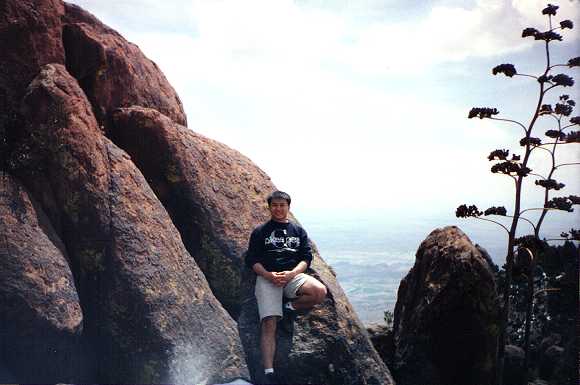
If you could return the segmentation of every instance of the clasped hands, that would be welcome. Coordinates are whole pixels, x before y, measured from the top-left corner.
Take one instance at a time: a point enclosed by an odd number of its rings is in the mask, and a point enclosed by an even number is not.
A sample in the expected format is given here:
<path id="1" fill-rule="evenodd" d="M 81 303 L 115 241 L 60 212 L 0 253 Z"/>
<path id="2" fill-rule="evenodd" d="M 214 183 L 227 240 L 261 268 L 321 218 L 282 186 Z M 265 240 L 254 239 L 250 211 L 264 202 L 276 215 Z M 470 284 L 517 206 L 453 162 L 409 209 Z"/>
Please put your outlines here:
<path id="1" fill-rule="evenodd" d="M 293 279 L 296 275 L 297 274 L 292 271 L 284 271 L 280 272 L 268 272 L 267 279 L 271 282 L 276 286 L 278 287 L 282 287 L 286 285 L 289 281 Z"/>

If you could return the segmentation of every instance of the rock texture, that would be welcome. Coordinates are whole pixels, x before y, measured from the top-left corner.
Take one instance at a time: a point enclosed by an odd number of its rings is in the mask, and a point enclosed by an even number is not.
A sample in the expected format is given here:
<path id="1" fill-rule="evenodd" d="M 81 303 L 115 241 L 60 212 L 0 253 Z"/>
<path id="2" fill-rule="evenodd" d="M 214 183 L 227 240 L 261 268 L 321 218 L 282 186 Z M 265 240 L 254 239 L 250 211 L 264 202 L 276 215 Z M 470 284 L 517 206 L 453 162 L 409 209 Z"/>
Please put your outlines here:
<path id="1" fill-rule="evenodd" d="M 47 0 L 43 1 L 27 0 L 6 0 L 0 2 L 0 84 L 0 168 L 4 169 L 21 167 L 21 163 L 26 161 L 26 157 L 22 153 L 23 142 L 22 133 L 23 118 L 20 112 L 20 102 L 29 83 L 37 74 L 40 67 L 45 64 L 52 63 L 64 64 L 64 50 L 62 42 L 61 18 L 64 14 L 64 6 L 61 0 Z"/>
<path id="2" fill-rule="evenodd" d="M 526 374 L 524 367 L 525 354 L 523 349 L 514 345 L 506 345 L 505 350 L 503 381 L 504 384 L 509 385 L 514 385 L 525 384 L 527 381 Z"/>
<path id="3" fill-rule="evenodd" d="M 277 333 L 277 352 L 274 365 L 290 384 L 299 383 L 343 385 L 352 384 L 394 384 L 390 372 L 370 342 L 368 335 L 338 283 L 332 271 L 321 258 L 313 244 L 314 254 L 311 274 L 325 284 L 328 290 L 328 295 L 325 301 L 316 307 L 308 314 L 298 317 L 292 329 L 288 332 L 278 328 Z M 238 323 L 241 338 L 245 349 L 252 378 L 260 384 L 262 380 L 263 368 L 260 362 L 259 338 L 260 334 L 257 306 L 254 294 L 255 274 L 246 268 L 242 277 L 242 310 Z"/>
<path id="4" fill-rule="evenodd" d="M 452 384 L 492 385 L 495 371 L 494 364 L 499 324 L 496 288 L 488 257 L 484 251 L 474 246 L 462 231 L 453 226 L 435 230 L 422 243 L 417 251 L 415 264 L 400 284 L 394 316 L 394 337 L 395 351 L 393 371 L 398 385 Z"/>
<path id="5" fill-rule="evenodd" d="M 63 38 L 66 55 L 66 68 L 76 78 L 91 102 L 97 119 L 101 125 L 107 126 L 108 114 L 118 107 L 141 106 L 154 108 L 182 125 L 186 125 L 186 119 L 180 99 L 154 62 L 146 58 L 137 46 L 126 41 L 120 34 L 103 24 L 92 15 L 76 5 L 65 3 L 65 14 L 63 20 Z"/>
<path id="6" fill-rule="evenodd" d="M 33 203 L 25 188 L 8 174 L 0 173 L 0 368 L 4 362 L 11 367 L 14 376 L 25 382 L 33 383 L 68 380 L 80 378 L 83 363 L 79 361 L 80 347 L 80 337 L 83 327 L 83 317 L 72 274 L 67 263 L 63 245 L 54 232 L 41 209 Z M 8 381 L 9 377 L 3 378 L 0 370 L 0 382 Z"/>
<path id="7" fill-rule="evenodd" d="M 113 115 L 112 139 L 128 152 L 144 174 L 160 199 L 166 206 L 190 250 L 204 271 L 215 294 L 235 316 L 241 309 L 238 324 L 252 376 L 258 382 L 263 371 L 260 364 L 258 315 L 253 290 L 255 274 L 242 267 L 242 257 L 253 227 L 269 218 L 264 197 L 275 188 L 268 177 L 245 157 L 221 144 L 187 130 L 156 111 L 140 108 L 118 109 Z M 326 303 L 298 322 L 293 335 L 279 334 L 278 370 L 284 372 L 290 383 L 363 384 L 391 384 L 392 380 L 388 370 L 372 346 L 365 331 L 330 269 L 316 253 L 312 271 L 329 288 L 330 296 Z M 139 141 L 132 139 L 139 136 Z"/>
<path id="8" fill-rule="evenodd" d="M 249 236 L 254 226 L 268 219 L 265 198 L 274 188 L 269 177 L 242 154 L 220 143 L 188 130 L 155 110 L 138 107 L 115 110 L 113 117 L 112 140 L 130 154 L 131 158 L 143 173 L 158 197 L 167 209 L 180 232 L 185 245 L 204 273 L 209 282 L 213 292 L 227 310 L 235 317 L 240 314 L 240 293 L 241 257 L 247 246 Z"/>
<path id="9" fill-rule="evenodd" d="M 382 324 L 369 324 L 366 328 L 372 343 L 375 348 L 379 354 L 382 360 L 389 366 L 391 366 L 394 352 L 393 337 L 393 330 L 386 325 Z"/>
<path id="10" fill-rule="evenodd" d="M 0 2 L 0 109 L 0 170 L 17 178 L 47 215 L 38 225 L 49 240 L 43 262 L 58 255 L 70 268 L 82 310 L 83 329 L 65 328 L 62 343 L 78 337 L 86 348 L 78 356 L 93 364 L 82 369 L 84 377 L 58 378 L 58 382 L 97 383 L 215 383 L 249 375 L 244 357 L 255 379 L 259 369 L 257 310 L 253 296 L 253 273 L 241 268 L 249 234 L 253 227 L 269 217 L 264 199 L 274 188 L 269 178 L 246 158 L 228 147 L 185 129 L 186 119 L 178 97 L 154 63 L 145 58 L 138 48 L 80 8 L 55 0 L 7 0 Z M 330 289 L 328 299 L 314 311 L 298 320 L 292 332 L 280 335 L 279 367 L 293 383 L 360 384 L 392 384 L 390 373 L 372 346 L 365 331 L 329 268 L 316 252 L 312 272 Z M 0 361 L 0 373 L 13 373 L 20 380 L 21 359 Z M 42 285 L 56 285 L 67 271 L 65 264 L 59 273 L 43 267 L 47 276 Z M 214 293 L 232 315 L 240 317 L 239 330 L 243 336 L 244 350 L 235 323 L 215 297 Z M 31 304 L 35 294 L 28 299 L 24 276 L 16 291 Z M 8 318 L 19 312 L 0 302 L 0 313 Z M 20 256 L 6 275 L 31 262 Z M 57 330 L 60 324 L 53 318 L 46 330 Z M 39 244 L 23 240 L 22 247 L 37 248 Z M 46 295 L 43 304 L 50 304 L 54 297 Z M 49 346 L 43 338 L 38 339 L 39 346 Z M 10 229 L 21 225 L 11 222 Z"/>
<path id="11" fill-rule="evenodd" d="M 27 128 L 32 132 L 33 144 L 39 153 L 46 154 L 42 172 L 47 176 L 48 186 L 39 186 L 31 182 L 37 196 L 45 196 L 38 189 L 52 191 L 55 198 L 44 203 L 48 206 L 55 204 L 60 210 L 54 212 L 51 221 L 58 223 L 71 260 L 85 315 L 88 336 L 96 347 L 97 379 L 107 382 L 135 382 L 139 383 L 184 381 L 188 371 L 192 382 L 218 381 L 228 377 L 245 375 L 245 366 L 241 359 L 241 350 L 235 324 L 212 295 L 205 279 L 184 246 L 168 215 L 128 156 L 102 135 L 84 93 L 62 65 L 46 65 L 31 84 L 24 99 L 24 114 L 29 116 Z"/>

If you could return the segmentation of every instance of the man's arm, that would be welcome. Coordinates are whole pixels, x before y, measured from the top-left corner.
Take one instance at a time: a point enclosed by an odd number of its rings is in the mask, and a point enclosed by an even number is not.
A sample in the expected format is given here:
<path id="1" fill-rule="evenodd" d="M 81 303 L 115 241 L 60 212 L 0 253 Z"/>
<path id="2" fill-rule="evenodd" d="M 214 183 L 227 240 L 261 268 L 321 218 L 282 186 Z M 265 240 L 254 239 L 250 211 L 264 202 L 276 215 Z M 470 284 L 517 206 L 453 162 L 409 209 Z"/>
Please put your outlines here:
<path id="1" fill-rule="evenodd" d="M 299 251 L 300 255 L 300 259 L 306 264 L 304 271 L 309 267 L 313 258 L 311 245 L 306 231 L 302 228 L 301 230 Z"/>

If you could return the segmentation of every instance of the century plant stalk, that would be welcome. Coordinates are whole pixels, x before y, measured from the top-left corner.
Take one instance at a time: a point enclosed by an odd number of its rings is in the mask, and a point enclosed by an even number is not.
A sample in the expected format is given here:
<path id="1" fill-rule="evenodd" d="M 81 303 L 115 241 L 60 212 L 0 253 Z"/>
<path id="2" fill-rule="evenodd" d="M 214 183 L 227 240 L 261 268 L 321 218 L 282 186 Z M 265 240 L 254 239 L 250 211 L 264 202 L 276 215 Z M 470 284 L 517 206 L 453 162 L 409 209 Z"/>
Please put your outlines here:
<path id="1" fill-rule="evenodd" d="M 525 131 L 525 137 L 519 142 L 524 148 L 523 159 L 514 154 L 511 160 L 506 159 L 510 151 L 504 150 L 496 150 L 490 153 L 489 160 L 500 160 L 504 161 L 493 166 L 491 171 L 509 176 L 513 179 L 515 186 L 515 197 L 513 215 L 508 216 L 504 207 L 491 207 L 485 211 L 485 215 L 497 215 L 512 218 L 510 229 L 500 223 L 486 218 L 480 218 L 483 213 L 474 205 L 470 206 L 464 205 L 459 206 L 456 213 L 457 217 L 472 217 L 499 224 L 508 234 L 508 242 L 505 269 L 505 286 L 503 292 L 503 306 L 501 314 L 496 383 L 502 385 L 503 378 L 507 332 L 511 308 L 511 299 L 515 251 L 518 247 L 518 258 L 524 251 L 529 254 L 530 260 L 527 280 L 528 292 L 526 304 L 525 335 L 525 369 L 527 377 L 530 359 L 530 336 L 534 299 L 534 276 L 538 251 L 531 247 L 525 247 L 523 238 L 516 238 L 519 221 L 524 220 L 531 224 L 534 230 L 533 239 L 540 245 L 540 230 L 547 212 L 556 209 L 572 212 L 571 205 L 580 203 L 580 198 L 574 196 L 554 198 L 554 202 L 549 200 L 549 190 L 553 188 L 558 190 L 564 186 L 551 179 L 557 167 L 574 163 L 556 165 L 555 151 L 557 145 L 578 142 L 579 132 L 563 133 L 564 128 L 580 124 L 580 117 L 571 118 L 568 126 L 562 127 L 562 116 L 569 116 L 575 104 L 566 94 L 559 98 L 565 102 L 556 105 L 555 115 L 550 106 L 542 104 L 547 92 L 558 86 L 571 87 L 574 83 L 573 79 L 564 74 L 550 75 L 550 71 L 555 67 L 562 66 L 575 67 L 580 66 L 580 58 L 570 59 L 567 65 L 563 64 L 551 65 L 550 58 L 550 41 L 563 39 L 554 30 L 572 28 L 574 24 L 569 20 L 560 21 L 560 27 L 552 28 L 552 15 L 556 14 L 557 6 L 549 4 L 541 13 L 548 16 L 549 30 L 545 32 L 538 31 L 534 28 L 526 28 L 522 33 L 522 38 L 532 36 L 537 40 L 545 40 L 546 67 L 542 75 L 536 76 L 518 73 L 512 64 L 501 64 L 493 69 L 493 74 L 504 73 L 507 77 L 522 76 L 534 78 L 539 82 L 539 93 L 534 111 L 527 127 L 515 120 L 493 117 L 500 113 L 494 108 L 483 107 L 471 109 L 468 118 L 478 117 L 517 124 Z M 521 204 L 522 200 L 524 178 L 529 175 L 535 175 L 544 179 L 535 183 L 545 188 L 543 207 L 538 209 L 542 211 L 536 225 L 521 215 L 530 209 L 522 210 Z M 543 115 L 549 115 L 555 118 L 558 124 L 558 131 L 546 131 L 546 136 L 555 137 L 552 149 L 545 149 L 539 138 L 531 137 L 538 118 Z M 535 148 L 540 148 L 551 153 L 551 168 L 547 178 L 533 173 L 527 166 L 532 152 Z M 572 229 L 571 233 L 578 241 L 578 232 Z"/>

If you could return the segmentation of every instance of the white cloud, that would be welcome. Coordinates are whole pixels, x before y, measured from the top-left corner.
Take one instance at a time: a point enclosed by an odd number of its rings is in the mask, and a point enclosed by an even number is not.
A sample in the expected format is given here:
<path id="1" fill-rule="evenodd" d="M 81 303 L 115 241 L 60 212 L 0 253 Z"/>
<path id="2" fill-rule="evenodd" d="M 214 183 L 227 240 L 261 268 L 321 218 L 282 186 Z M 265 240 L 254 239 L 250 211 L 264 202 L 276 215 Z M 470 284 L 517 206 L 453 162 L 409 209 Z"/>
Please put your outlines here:
<path id="1" fill-rule="evenodd" d="M 445 84 L 435 91 L 407 85 L 419 76 L 438 76 L 433 66 L 451 62 L 473 62 L 479 57 L 495 56 L 523 50 L 534 41 L 519 38 L 522 28 L 544 21 L 539 14 L 544 4 L 530 6 L 531 1 L 478 1 L 469 6 L 437 5 L 421 16 L 394 21 L 377 16 L 377 3 L 368 14 L 345 6 L 340 11 L 287 0 L 204 1 L 142 2 L 95 2 L 76 0 L 122 32 L 160 66 L 183 100 L 191 128 L 240 150 L 266 171 L 280 187 L 306 197 L 308 205 L 374 206 L 378 203 L 359 199 L 362 190 L 382 191 L 385 197 L 380 204 L 387 207 L 415 201 L 452 205 L 465 200 L 465 196 L 478 196 L 497 201 L 511 193 L 511 185 L 490 174 L 486 155 L 499 144 L 516 138 L 504 125 L 467 121 L 464 101 L 439 101 L 437 96 L 445 93 Z M 129 8 L 139 9 L 138 18 L 118 18 L 118 13 L 130 15 Z M 141 27 L 149 18 L 162 27 L 147 30 Z M 562 3 L 562 15 L 575 15 L 573 6 Z M 330 198 L 312 192 L 334 190 Z M 490 87 L 480 83 L 468 86 Z"/>

